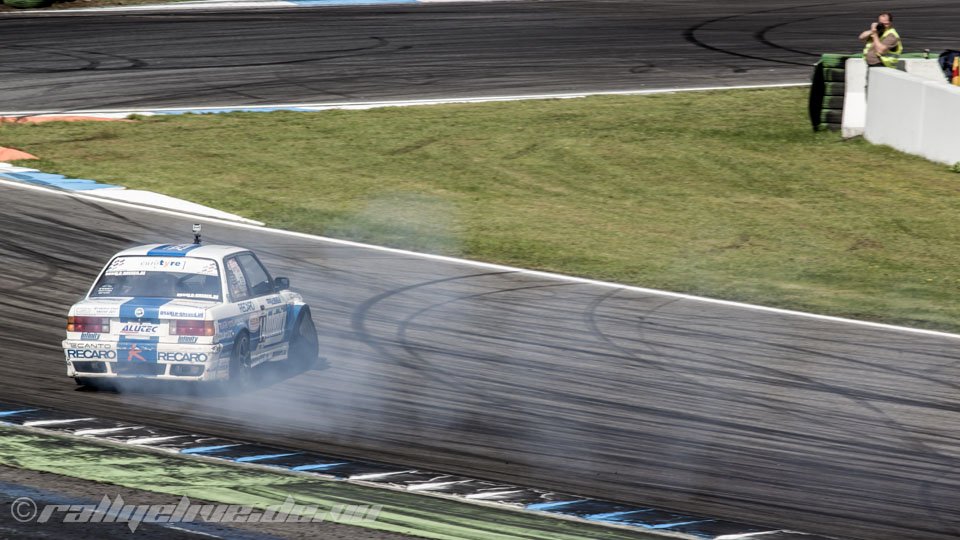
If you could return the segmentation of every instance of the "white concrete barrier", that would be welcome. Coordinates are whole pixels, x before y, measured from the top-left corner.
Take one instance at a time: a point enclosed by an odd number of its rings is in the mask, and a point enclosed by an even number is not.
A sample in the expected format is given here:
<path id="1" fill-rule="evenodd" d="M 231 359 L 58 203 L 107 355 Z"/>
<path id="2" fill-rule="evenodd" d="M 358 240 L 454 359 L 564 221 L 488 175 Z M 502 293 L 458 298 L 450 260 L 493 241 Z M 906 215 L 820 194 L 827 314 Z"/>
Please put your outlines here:
<path id="1" fill-rule="evenodd" d="M 867 105 L 866 88 L 867 67 L 865 61 L 861 58 L 850 58 L 845 61 L 845 84 L 841 130 L 843 138 L 848 138 L 863 135 L 865 130 Z"/>
<path id="2" fill-rule="evenodd" d="M 955 86 L 937 83 L 926 83 L 925 88 L 926 93 L 924 103 L 923 134 L 921 154 L 928 159 L 952 165 L 960 161 L 960 86 Z"/>
<path id="3" fill-rule="evenodd" d="M 960 88 L 889 68 L 869 68 L 868 73 L 867 107 L 865 131 L 865 138 L 872 143 L 889 145 L 899 150 L 951 165 L 960 161 Z"/>
<path id="4" fill-rule="evenodd" d="M 949 84 L 942 71 L 937 58 L 925 59 L 920 59 L 908 58 L 899 60 L 897 64 L 897 69 L 917 76 L 921 78 L 945 85 Z"/>

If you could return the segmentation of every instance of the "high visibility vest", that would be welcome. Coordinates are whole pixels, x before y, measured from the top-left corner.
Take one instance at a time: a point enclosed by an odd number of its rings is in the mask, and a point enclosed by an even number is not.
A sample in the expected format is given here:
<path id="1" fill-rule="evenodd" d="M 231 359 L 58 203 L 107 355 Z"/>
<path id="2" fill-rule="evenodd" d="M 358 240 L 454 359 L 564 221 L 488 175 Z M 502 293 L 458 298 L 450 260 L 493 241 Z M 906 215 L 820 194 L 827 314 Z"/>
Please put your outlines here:
<path id="1" fill-rule="evenodd" d="M 894 35 L 897 39 L 897 43 L 895 47 L 888 50 L 886 54 L 878 56 L 885 67 L 895 67 L 903 50 L 902 42 L 898 33 L 894 28 L 887 28 L 879 38 L 881 41 L 889 35 Z M 873 45 L 872 39 L 868 39 L 864 47 L 863 52 L 865 57 Z"/>

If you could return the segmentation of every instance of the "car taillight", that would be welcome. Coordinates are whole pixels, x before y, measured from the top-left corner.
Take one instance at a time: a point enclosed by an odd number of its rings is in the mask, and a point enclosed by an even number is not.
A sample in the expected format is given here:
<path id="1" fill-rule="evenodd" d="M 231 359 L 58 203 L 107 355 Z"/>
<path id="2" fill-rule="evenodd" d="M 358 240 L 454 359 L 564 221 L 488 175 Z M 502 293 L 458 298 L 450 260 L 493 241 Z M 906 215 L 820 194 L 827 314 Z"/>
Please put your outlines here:
<path id="1" fill-rule="evenodd" d="M 171 320 L 169 327 L 169 335 L 176 335 L 201 336 L 215 336 L 214 321 L 192 320 Z"/>
<path id="2" fill-rule="evenodd" d="M 74 332 L 101 333 L 109 333 L 110 329 L 110 318 L 75 316 L 68 316 L 67 325 L 67 332 Z"/>

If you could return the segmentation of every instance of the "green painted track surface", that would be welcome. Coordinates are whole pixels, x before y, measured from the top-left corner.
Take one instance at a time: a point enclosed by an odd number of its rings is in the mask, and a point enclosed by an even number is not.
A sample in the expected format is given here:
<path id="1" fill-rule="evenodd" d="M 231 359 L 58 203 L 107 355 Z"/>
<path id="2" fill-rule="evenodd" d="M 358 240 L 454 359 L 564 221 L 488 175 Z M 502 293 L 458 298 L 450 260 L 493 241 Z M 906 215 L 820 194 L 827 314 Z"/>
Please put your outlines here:
<path id="1" fill-rule="evenodd" d="M 435 539 L 521 540 L 640 539 L 662 538 L 662 536 L 595 526 L 571 521 L 462 503 L 455 501 L 298 475 L 275 473 L 258 468 L 212 463 L 202 459 L 131 450 L 114 445 L 94 444 L 72 438 L 54 436 L 0 426 L 0 464 L 154 492 L 188 497 L 212 502 L 264 508 L 281 504 L 289 497 L 293 497 L 298 505 L 315 505 L 326 512 L 336 505 L 383 505 L 375 521 L 343 522 L 350 525 Z"/>

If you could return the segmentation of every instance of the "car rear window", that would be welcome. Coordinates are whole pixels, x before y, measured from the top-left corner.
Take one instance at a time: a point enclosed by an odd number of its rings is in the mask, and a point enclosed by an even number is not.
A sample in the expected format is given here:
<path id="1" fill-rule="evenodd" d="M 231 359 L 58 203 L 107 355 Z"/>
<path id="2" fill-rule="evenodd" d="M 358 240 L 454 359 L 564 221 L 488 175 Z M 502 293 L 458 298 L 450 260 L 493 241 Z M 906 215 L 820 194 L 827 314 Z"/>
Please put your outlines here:
<path id="1" fill-rule="evenodd" d="M 214 261 L 209 259 L 178 257 L 157 257 L 125 256 L 113 259 L 91 291 L 90 297 L 139 297 L 172 298 L 218 301 L 222 298 L 221 283 L 218 264 Z"/>

